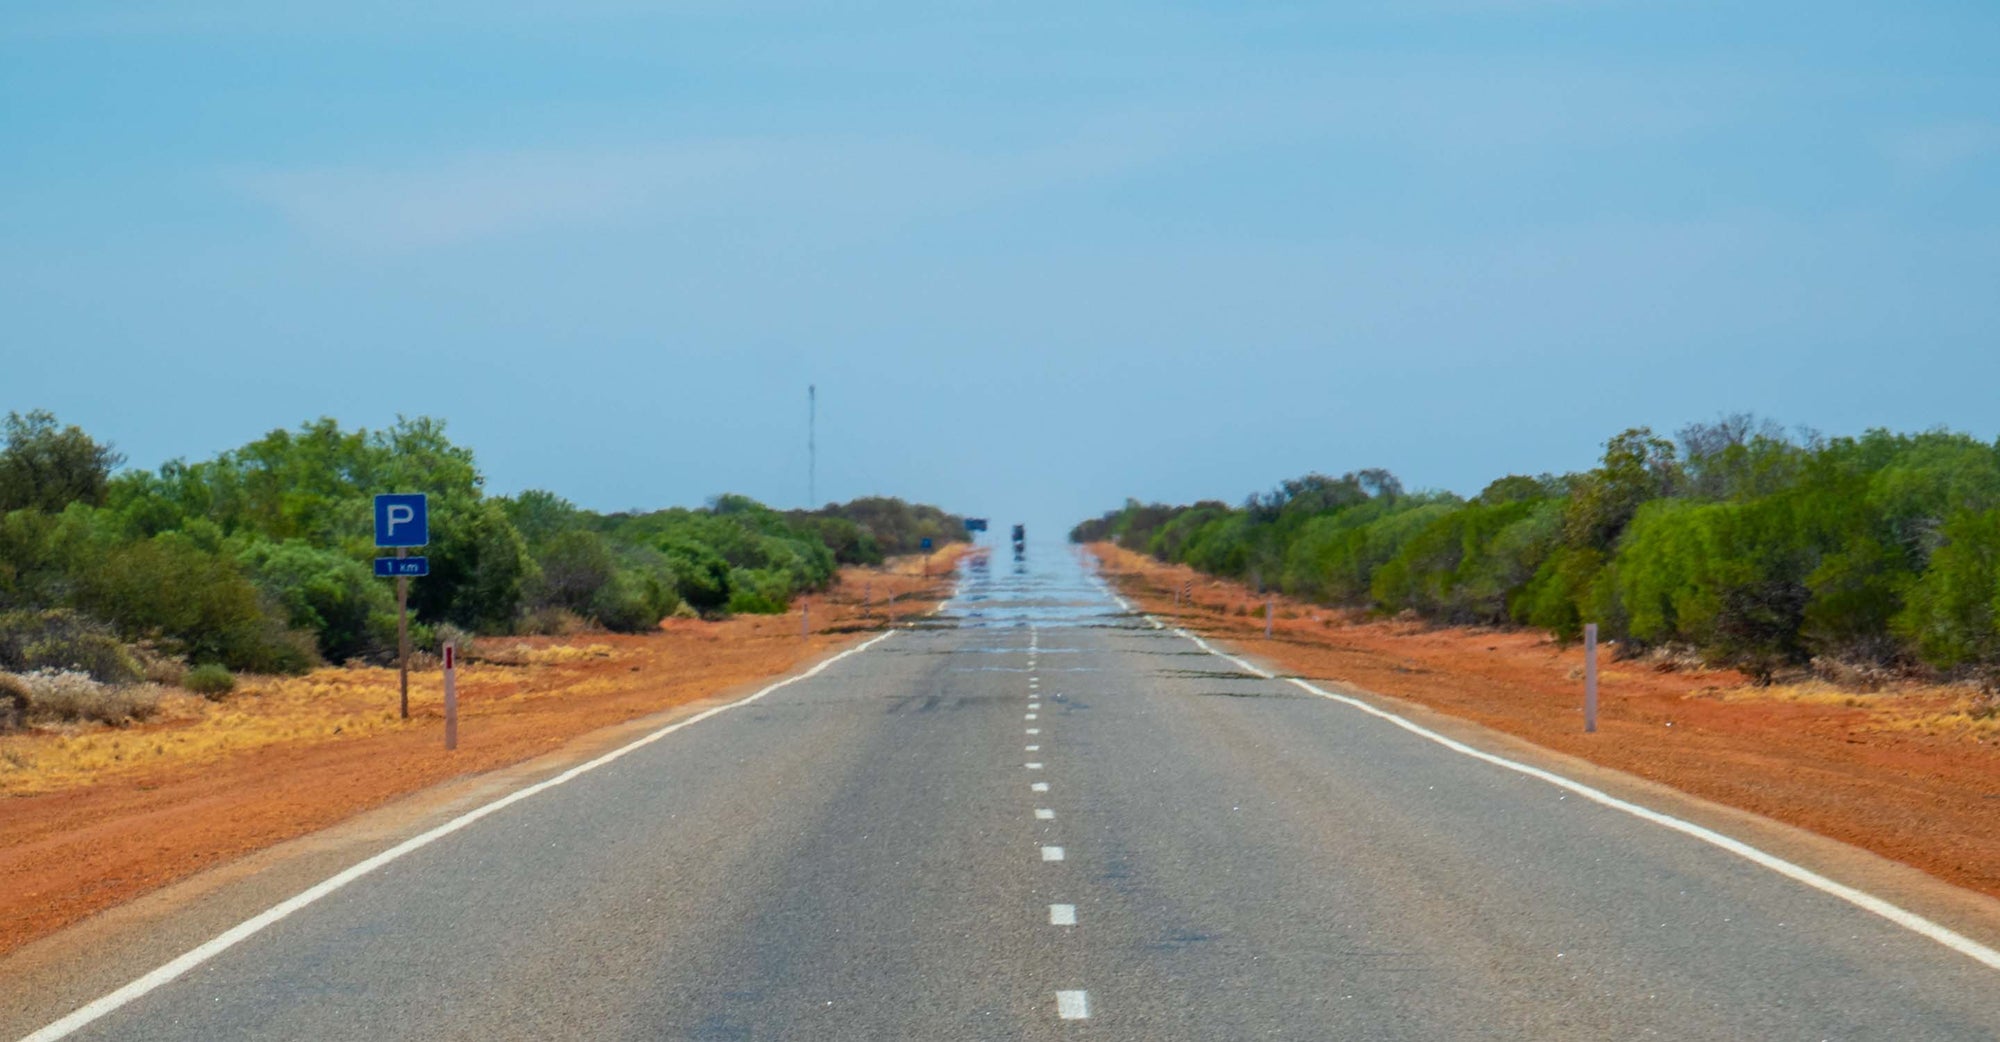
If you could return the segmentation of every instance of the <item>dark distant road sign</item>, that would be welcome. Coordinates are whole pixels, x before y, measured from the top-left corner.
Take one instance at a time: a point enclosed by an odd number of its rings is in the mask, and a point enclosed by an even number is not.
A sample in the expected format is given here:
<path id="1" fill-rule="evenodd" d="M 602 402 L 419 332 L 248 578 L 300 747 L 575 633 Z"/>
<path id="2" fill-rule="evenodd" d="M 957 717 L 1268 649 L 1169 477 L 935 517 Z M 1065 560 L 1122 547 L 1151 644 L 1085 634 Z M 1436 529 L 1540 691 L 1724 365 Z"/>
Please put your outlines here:
<path id="1" fill-rule="evenodd" d="M 983 532 L 988 530 L 988 519 L 982 518 L 966 518 L 964 521 L 964 526 L 967 532 Z"/>
<path id="2" fill-rule="evenodd" d="M 933 547 L 933 540 L 929 537 L 923 537 L 920 541 L 920 548 L 925 551 L 930 551 Z"/>
<path id="3" fill-rule="evenodd" d="M 412 557 L 379 557 L 374 559 L 374 574 L 378 577 L 420 577 L 429 575 L 429 565 L 427 557 L 414 556 Z"/>
<path id="4" fill-rule="evenodd" d="M 374 501 L 375 534 L 377 547 L 420 547 L 428 544 L 428 520 L 427 497 L 424 493 L 378 494 Z"/>

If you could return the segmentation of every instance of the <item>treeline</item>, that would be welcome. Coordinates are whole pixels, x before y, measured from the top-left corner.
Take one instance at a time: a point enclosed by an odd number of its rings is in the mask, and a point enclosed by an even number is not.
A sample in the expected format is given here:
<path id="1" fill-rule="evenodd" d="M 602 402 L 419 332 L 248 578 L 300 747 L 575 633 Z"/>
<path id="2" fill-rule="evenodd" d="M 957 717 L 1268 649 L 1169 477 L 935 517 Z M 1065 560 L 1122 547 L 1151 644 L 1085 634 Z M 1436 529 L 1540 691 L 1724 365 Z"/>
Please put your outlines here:
<path id="1" fill-rule="evenodd" d="M 1637 427 L 1608 441 L 1599 467 L 1580 474 L 1501 477 L 1469 501 L 1448 493 L 1409 492 L 1387 471 L 1305 476 L 1233 507 L 1219 501 L 1173 506 L 1133 502 L 1074 528 L 1074 541 L 1106 540 L 1214 574 L 1268 585 L 1315 601 L 1450 623 L 1526 625 L 1573 639 L 1593 621 L 1629 653 L 1660 646 L 1680 646 L 1768 681 L 1780 669 L 1807 666 L 1846 676 L 1895 670 L 2000 681 L 2000 446 L 1957 433 L 1896 434 L 1881 430 L 1840 438 L 1788 434 L 1770 423 L 1738 416 L 1685 428 L 1672 440 Z"/>
<path id="2" fill-rule="evenodd" d="M 795 595 L 829 587 L 842 564 L 869 564 L 915 549 L 921 539 L 963 539 L 962 521 L 933 508 L 880 497 L 785 514 L 741 496 L 721 495 L 704 508 L 599 515 L 545 491 L 490 496 L 471 449 L 450 442 L 440 421 L 420 417 L 382 430 L 346 430 L 329 418 L 275 432 L 209 460 L 120 471 L 121 457 L 80 430 L 37 412 L 8 415 L 0 458 L 0 671 L 76 670 L 110 683 L 134 680 L 155 660 L 260 672 L 296 672 L 323 661 L 385 661 L 395 650 L 393 583 L 373 576 L 372 496 L 387 491 L 427 492 L 431 515 L 430 575 L 411 582 L 410 601 L 420 647 L 446 625 L 478 633 L 555 632 L 588 627 L 630 632 L 651 629 L 667 616 L 783 611 Z"/>

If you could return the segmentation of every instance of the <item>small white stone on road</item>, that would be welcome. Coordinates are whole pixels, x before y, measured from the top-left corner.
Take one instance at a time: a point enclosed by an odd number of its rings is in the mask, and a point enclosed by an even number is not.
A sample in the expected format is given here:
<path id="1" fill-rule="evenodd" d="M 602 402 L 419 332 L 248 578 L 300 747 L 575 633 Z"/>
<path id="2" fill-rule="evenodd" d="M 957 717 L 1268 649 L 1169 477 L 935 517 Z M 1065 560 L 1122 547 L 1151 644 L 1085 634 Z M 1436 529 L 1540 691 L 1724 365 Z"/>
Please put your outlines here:
<path id="1" fill-rule="evenodd" d="M 1064 990 L 1056 992 L 1058 1014 L 1060 1018 L 1066 1020 L 1085 1019 L 1089 1018 L 1089 1004 L 1086 990 Z"/>
<path id="2" fill-rule="evenodd" d="M 1051 904 L 1049 910 L 1049 920 L 1051 925 L 1068 926 L 1077 925 L 1075 906 L 1070 904 Z"/>

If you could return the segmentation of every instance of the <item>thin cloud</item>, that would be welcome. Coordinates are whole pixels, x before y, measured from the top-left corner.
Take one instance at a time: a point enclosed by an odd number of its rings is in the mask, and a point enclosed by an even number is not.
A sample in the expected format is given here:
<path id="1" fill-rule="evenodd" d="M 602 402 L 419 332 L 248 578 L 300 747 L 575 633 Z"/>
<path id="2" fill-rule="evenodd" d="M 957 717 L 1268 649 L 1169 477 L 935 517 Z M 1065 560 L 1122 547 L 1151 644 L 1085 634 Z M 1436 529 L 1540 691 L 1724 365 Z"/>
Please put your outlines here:
<path id="1" fill-rule="evenodd" d="M 351 248 L 401 250 L 447 246 L 533 231 L 714 219 L 785 223 L 802 230 L 876 227 L 962 210 L 1053 187 L 1092 180 L 1149 163 L 1166 149 L 1166 142 L 1141 135 L 1091 136 L 1009 152 L 977 152 L 894 140 L 718 139 L 629 149 L 524 151 L 461 156 L 405 166 L 338 165 L 229 172 L 227 179 L 240 193 L 273 210 L 314 240 Z"/>

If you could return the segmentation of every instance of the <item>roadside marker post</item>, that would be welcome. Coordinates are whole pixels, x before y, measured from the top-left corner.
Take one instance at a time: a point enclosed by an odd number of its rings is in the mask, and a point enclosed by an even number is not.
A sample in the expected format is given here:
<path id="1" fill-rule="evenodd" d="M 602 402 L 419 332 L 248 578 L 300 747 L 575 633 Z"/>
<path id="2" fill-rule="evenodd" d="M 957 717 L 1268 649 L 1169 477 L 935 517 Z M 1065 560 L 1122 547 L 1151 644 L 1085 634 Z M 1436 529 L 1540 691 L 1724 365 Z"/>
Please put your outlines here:
<path id="1" fill-rule="evenodd" d="M 1265 637 L 1268 641 L 1273 635 L 1274 609 L 1275 601 L 1274 595 L 1267 594 Z"/>
<path id="2" fill-rule="evenodd" d="M 920 541 L 920 548 L 923 554 L 923 575 L 927 579 L 929 574 L 928 567 L 929 561 L 933 546 L 933 540 L 929 537 L 923 537 Z"/>
<path id="3" fill-rule="evenodd" d="M 456 688 L 455 645 L 447 641 L 442 648 L 444 676 L 445 744 L 447 750 L 457 749 L 458 727 L 458 708 Z"/>
<path id="4" fill-rule="evenodd" d="M 810 633 L 810 604 L 802 601 L 802 618 L 801 635 L 802 639 L 809 639 Z"/>
<path id="5" fill-rule="evenodd" d="M 427 495 L 423 493 L 377 494 L 374 501 L 375 540 L 377 548 L 395 548 L 395 558 L 377 558 L 375 568 L 377 576 L 394 576 L 397 585 L 400 713 L 402 719 L 409 719 L 408 677 L 410 650 L 408 627 L 408 581 L 412 575 L 428 575 L 428 559 L 422 557 L 410 559 L 409 548 L 426 546 L 429 540 Z"/>
<path id="6" fill-rule="evenodd" d="M 1585 703 L 1584 708 L 1586 733 L 1594 733 L 1597 728 L 1598 702 L 1598 680 L 1597 657 L 1598 627 L 1596 623 L 1587 623 L 1584 628 L 1585 660 Z"/>

